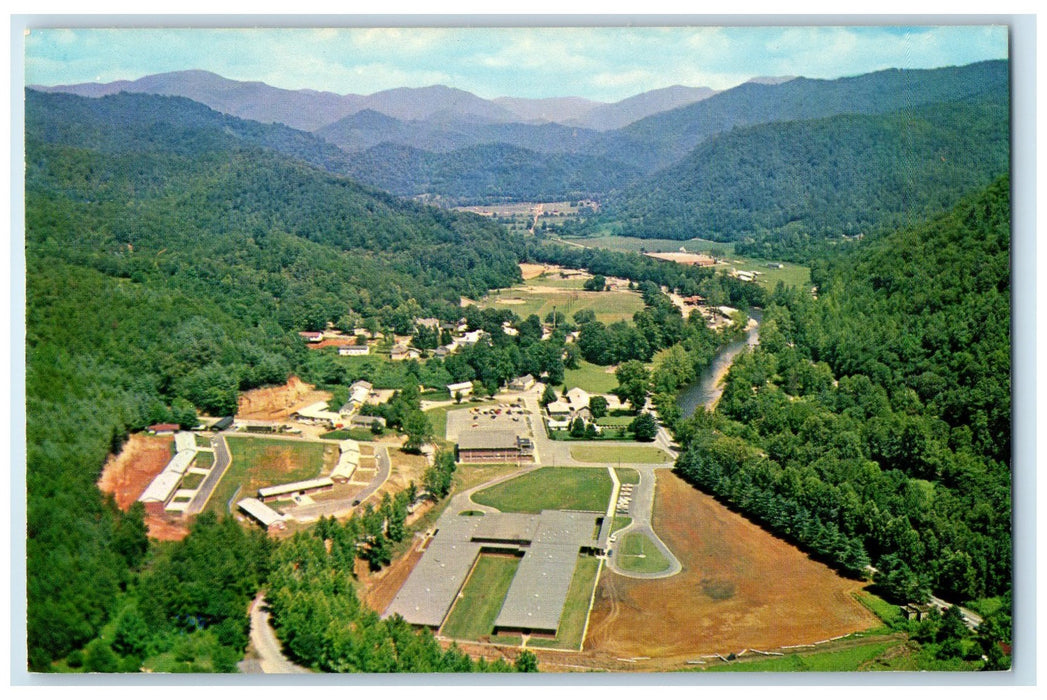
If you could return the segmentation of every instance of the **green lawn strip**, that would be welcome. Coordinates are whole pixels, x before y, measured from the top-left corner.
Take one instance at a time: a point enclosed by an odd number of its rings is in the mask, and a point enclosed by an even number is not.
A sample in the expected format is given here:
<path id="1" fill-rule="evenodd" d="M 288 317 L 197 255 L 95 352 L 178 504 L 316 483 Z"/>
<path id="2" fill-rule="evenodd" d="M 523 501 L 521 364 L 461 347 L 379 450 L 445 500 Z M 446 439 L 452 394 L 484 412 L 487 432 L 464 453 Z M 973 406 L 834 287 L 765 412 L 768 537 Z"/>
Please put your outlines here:
<path id="1" fill-rule="evenodd" d="M 855 592 L 855 598 L 864 606 L 872 612 L 882 621 L 888 626 L 893 627 L 904 624 L 905 620 L 898 606 L 887 602 L 878 596 L 866 590 Z"/>
<path id="2" fill-rule="evenodd" d="M 564 375 L 564 385 L 568 388 L 578 387 L 590 393 L 609 393 L 618 386 L 618 380 L 613 372 L 607 372 L 607 367 L 596 365 L 580 359 L 578 369 L 566 369 Z"/>
<path id="3" fill-rule="evenodd" d="M 579 555 L 557 631 L 555 645 L 562 648 L 577 649 L 581 648 L 593 590 L 595 586 L 600 562 L 595 556 Z"/>
<path id="4" fill-rule="evenodd" d="M 490 641 L 491 643 L 515 646 L 521 646 L 523 642 L 522 636 L 518 635 L 512 635 L 501 634 L 497 635 L 490 635 Z"/>
<path id="5" fill-rule="evenodd" d="M 441 631 L 442 635 L 457 639 L 477 640 L 490 634 L 516 571 L 520 560 L 514 556 L 487 554 L 481 554 L 464 586 Z"/>
<path id="6" fill-rule="evenodd" d="M 211 452 L 198 451 L 195 458 L 192 466 L 203 468 L 210 468 L 214 462 L 214 454 Z"/>
<path id="7" fill-rule="evenodd" d="M 666 570 L 669 566 L 669 562 L 662 553 L 646 535 L 638 532 L 633 532 L 625 535 L 617 560 L 620 567 L 625 570 L 640 573 L 655 573 Z"/>
<path id="8" fill-rule="evenodd" d="M 635 416 L 605 416 L 596 420 L 596 425 L 603 427 L 627 427 L 635 420 Z"/>
<path id="9" fill-rule="evenodd" d="M 352 429 L 342 429 L 329 432 L 320 435 L 320 439 L 335 440 L 340 440 L 351 439 L 359 441 L 373 441 L 376 437 L 369 429 L 363 428 L 354 428 Z"/>
<path id="10" fill-rule="evenodd" d="M 625 484 L 638 484 L 640 480 L 639 472 L 634 469 L 628 468 L 621 468 L 614 470 L 616 471 L 616 475 L 620 483 Z"/>
<path id="11" fill-rule="evenodd" d="M 611 534 L 619 531 L 629 526 L 632 522 L 632 518 L 628 516 L 614 516 L 612 523 Z"/>
<path id="12" fill-rule="evenodd" d="M 258 488 L 318 477 L 324 468 L 324 451 L 331 446 L 320 443 L 280 440 L 252 437 L 228 436 L 226 440 L 233 461 L 215 489 L 207 505 L 207 510 L 220 513 L 225 511 L 227 502 L 240 486 L 240 497 L 254 496 Z M 282 462 L 285 454 L 293 468 L 286 470 L 269 466 Z"/>
<path id="13" fill-rule="evenodd" d="M 179 486 L 180 489 L 196 489 L 203 481 L 205 477 L 199 474 L 190 474 L 188 473 L 183 476 Z"/>
<path id="14" fill-rule="evenodd" d="M 845 648 L 820 651 L 788 654 L 782 657 L 753 656 L 727 663 L 696 669 L 711 672 L 728 672 L 732 671 L 753 672 L 843 672 L 871 670 L 907 670 L 908 664 L 903 653 L 895 659 L 885 659 L 878 664 L 876 660 L 889 650 L 905 643 L 896 639 L 887 639 L 879 638 L 874 641 Z"/>
<path id="15" fill-rule="evenodd" d="M 612 483 L 606 471 L 598 469 L 582 468 L 544 467 L 483 490 L 473 495 L 473 502 L 493 507 L 506 512 L 539 513 L 543 510 L 577 510 L 602 512 L 606 509 L 611 493 Z"/>
<path id="16" fill-rule="evenodd" d="M 194 435 L 195 440 L 195 444 L 199 447 L 203 447 L 208 448 L 211 446 L 210 437 L 204 435 L 200 435 L 196 434 L 198 435 Z"/>
<path id="17" fill-rule="evenodd" d="M 580 445 L 571 447 L 571 456 L 575 459 L 582 462 L 604 463 L 613 464 L 621 462 L 631 463 L 662 463 L 671 461 L 670 456 L 659 448 L 641 445 L 617 445 L 613 446 L 595 445 Z"/>

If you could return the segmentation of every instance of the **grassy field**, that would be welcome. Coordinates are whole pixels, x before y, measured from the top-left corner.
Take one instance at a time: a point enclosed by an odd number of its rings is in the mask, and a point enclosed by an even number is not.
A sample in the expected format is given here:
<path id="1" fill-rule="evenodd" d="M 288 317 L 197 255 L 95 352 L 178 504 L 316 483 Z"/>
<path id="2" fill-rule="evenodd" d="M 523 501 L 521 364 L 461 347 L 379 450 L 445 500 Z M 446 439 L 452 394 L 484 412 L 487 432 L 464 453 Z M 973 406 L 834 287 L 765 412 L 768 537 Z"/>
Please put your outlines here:
<path id="1" fill-rule="evenodd" d="M 571 447 L 571 456 L 575 459 L 582 462 L 603 463 L 613 464 L 621 462 L 646 463 L 665 463 L 671 461 L 670 456 L 659 448 L 642 445 L 616 445 L 612 446 L 596 445 L 579 445 Z"/>
<path id="2" fill-rule="evenodd" d="M 619 480 L 623 484 L 638 484 L 640 479 L 639 474 L 636 470 L 627 468 L 616 469 L 616 474 Z"/>
<path id="3" fill-rule="evenodd" d="M 569 319 L 579 310 L 590 309 L 595 313 L 597 320 L 607 324 L 622 320 L 631 320 L 633 315 L 643 308 L 642 298 L 637 292 L 621 291 L 590 292 L 581 290 L 582 280 L 563 280 L 552 277 L 545 280 L 538 278 L 508 289 L 497 290 L 478 302 L 479 307 L 487 308 L 509 309 L 523 319 L 534 313 L 542 320 L 554 309 L 563 313 Z"/>
<path id="4" fill-rule="evenodd" d="M 330 460 L 333 461 L 337 451 L 337 446 L 310 442 L 234 436 L 226 437 L 232 459 L 232 462 L 213 493 L 207 505 L 207 511 L 224 512 L 227 503 L 239 486 L 243 495 L 252 495 L 261 487 L 318 477 L 324 468 L 325 450 L 330 450 Z"/>
<path id="5" fill-rule="evenodd" d="M 605 416 L 596 420 L 597 425 L 604 427 L 627 427 L 635 420 L 635 416 L 627 416 Z"/>
<path id="6" fill-rule="evenodd" d="M 723 243 L 698 238 L 686 240 L 660 239 L 649 239 L 618 236 L 601 236 L 597 237 L 570 239 L 575 243 L 590 247 L 626 252 L 677 252 L 682 246 L 690 253 L 705 253 L 714 252 L 717 258 L 723 256 L 729 261 L 725 264 L 717 265 L 715 269 L 720 270 L 740 269 L 757 271 L 761 273 L 757 279 L 758 283 L 772 291 L 778 281 L 782 281 L 788 286 L 805 286 L 810 284 L 810 271 L 808 267 L 785 262 L 783 269 L 772 269 L 767 267 L 768 262 L 780 262 L 775 260 L 766 260 L 739 256 L 734 253 L 733 243 Z"/>
<path id="7" fill-rule="evenodd" d="M 473 501 L 507 512 L 539 513 L 543 510 L 565 510 L 604 511 L 610 498 L 612 483 L 609 476 L 604 470 L 585 468 L 545 467 L 483 490 L 473 495 Z"/>
<path id="8" fill-rule="evenodd" d="M 860 603 L 871 611 L 887 625 L 892 626 L 900 625 L 905 622 L 904 618 L 898 606 L 887 602 L 878 596 L 867 591 L 863 590 L 856 593 L 855 597 Z"/>
<path id="9" fill-rule="evenodd" d="M 596 557 L 579 555 L 558 627 L 555 640 L 532 638 L 527 646 L 562 648 L 566 649 L 581 650 L 592 592 L 597 582 L 600 562 Z"/>
<path id="10" fill-rule="evenodd" d="M 613 517 L 611 531 L 612 534 L 632 524 L 632 518 L 627 516 L 619 516 L 617 515 Z"/>
<path id="11" fill-rule="evenodd" d="M 625 570 L 640 573 L 654 573 L 668 569 L 669 562 L 646 535 L 637 532 L 627 533 L 621 545 L 617 560 L 621 568 Z"/>
<path id="12" fill-rule="evenodd" d="M 507 464 L 497 465 L 484 464 L 480 465 L 474 464 L 459 464 L 455 471 L 452 486 L 452 494 L 459 493 L 494 479 L 520 470 L 520 466 Z"/>
<path id="13" fill-rule="evenodd" d="M 493 631 L 494 623 L 519 564 L 520 559 L 513 556 L 481 554 L 464 586 L 441 631 L 442 634 L 451 638 L 477 640 Z"/>
<path id="14" fill-rule="evenodd" d="M 584 360 L 580 360 L 578 369 L 566 369 L 564 375 L 564 386 L 571 388 L 578 387 L 590 393 L 609 393 L 618 386 L 618 380 L 613 372 L 607 372 L 607 367 L 592 364 Z"/>
<path id="15" fill-rule="evenodd" d="M 214 454 L 211 452 L 198 451 L 192 466 L 203 468 L 210 468 L 214 462 Z"/>
<path id="16" fill-rule="evenodd" d="M 732 671 L 755 672 L 835 672 L 871 670 L 908 670 L 907 654 L 902 653 L 905 643 L 899 640 L 878 638 L 874 641 L 844 648 L 806 653 L 795 653 L 780 657 L 752 656 L 726 664 L 720 664 L 699 670 L 711 672 L 728 672 Z M 880 657 L 884 657 L 882 663 L 875 663 Z M 890 649 L 893 654 L 886 654 Z"/>

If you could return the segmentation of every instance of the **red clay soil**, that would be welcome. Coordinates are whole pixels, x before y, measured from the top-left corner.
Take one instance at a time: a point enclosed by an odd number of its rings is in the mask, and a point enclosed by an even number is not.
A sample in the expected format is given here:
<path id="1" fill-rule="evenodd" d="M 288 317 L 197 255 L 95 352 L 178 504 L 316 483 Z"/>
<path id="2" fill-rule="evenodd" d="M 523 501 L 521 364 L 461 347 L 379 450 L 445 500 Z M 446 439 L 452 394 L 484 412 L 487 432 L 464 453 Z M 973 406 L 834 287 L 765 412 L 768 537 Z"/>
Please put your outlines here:
<path id="1" fill-rule="evenodd" d="M 170 460 L 173 440 L 170 436 L 153 436 L 142 434 L 133 434 L 118 455 L 110 455 L 104 467 L 97 485 L 102 492 L 113 494 L 116 504 L 125 511 L 135 502 L 156 475 L 160 473 Z M 180 540 L 188 534 L 188 526 L 179 519 L 150 515 L 145 518 L 149 536 L 156 539 L 165 541 Z"/>
<path id="2" fill-rule="evenodd" d="M 172 457 L 171 445 L 174 439 L 170 436 L 153 436 L 142 434 L 132 434 L 118 455 L 110 455 L 105 464 L 97 486 L 103 493 L 112 493 L 118 506 L 125 511 L 135 502 L 156 475 L 161 472 Z"/>
<path id="3" fill-rule="evenodd" d="M 705 654 L 740 652 L 744 649 L 772 650 L 786 645 L 807 644 L 878 626 L 878 620 L 852 597 L 864 584 L 846 579 L 698 491 L 666 469 L 658 472 L 653 526 L 684 566 L 681 574 L 662 580 L 629 579 L 605 570 L 599 583 L 583 655 L 613 667 L 643 670 L 672 667 Z M 613 662 L 617 658 L 653 657 L 625 668 Z"/>
<path id="4" fill-rule="evenodd" d="M 313 386 L 303 382 L 298 378 L 292 376 L 285 385 L 277 387 L 269 387 L 257 389 L 242 393 L 239 400 L 237 415 L 241 419 L 264 420 L 287 420 L 295 409 L 320 401 L 328 401 L 332 395 L 328 392 L 315 390 Z"/>

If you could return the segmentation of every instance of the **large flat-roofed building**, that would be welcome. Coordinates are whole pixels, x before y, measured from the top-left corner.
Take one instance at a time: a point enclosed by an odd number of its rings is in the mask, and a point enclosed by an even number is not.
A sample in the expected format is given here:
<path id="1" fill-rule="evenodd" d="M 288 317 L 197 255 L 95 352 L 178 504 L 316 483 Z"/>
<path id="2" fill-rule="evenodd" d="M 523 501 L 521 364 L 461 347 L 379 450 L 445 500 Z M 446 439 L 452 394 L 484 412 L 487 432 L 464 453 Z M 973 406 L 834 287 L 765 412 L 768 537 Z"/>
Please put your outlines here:
<path id="1" fill-rule="evenodd" d="M 603 514 L 586 512 L 544 511 L 540 514 L 488 513 L 481 516 L 466 516 L 448 511 L 437 523 L 438 529 L 418 564 L 386 610 L 384 616 L 399 615 L 411 624 L 438 629 L 443 624 L 479 555 L 484 552 L 514 553 L 522 558 L 495 623 L 496 628 L 533 634 L 555 635 L 567 596 L 579 554 L 598 551 L 599 545 L 595 537 L 598 521 Z"/>
<path id="2" fill-rule="evenodd" d="M 258 499 L 264 503 L 274 500 L 292 498 L 296 496 L 321 492 L 333 489 L 334 484 L 330 476 L 260 488 L 257 495 Z"/>
<path id="3" fill-rule="evenodd" d="M 528 438 L 522 438 L 511 430 L 469 430 L 461 433 L 458 437 L 458 453 L 460 462 L 474 462 L 487 463 L 533 461 L 533 444 Z"/>

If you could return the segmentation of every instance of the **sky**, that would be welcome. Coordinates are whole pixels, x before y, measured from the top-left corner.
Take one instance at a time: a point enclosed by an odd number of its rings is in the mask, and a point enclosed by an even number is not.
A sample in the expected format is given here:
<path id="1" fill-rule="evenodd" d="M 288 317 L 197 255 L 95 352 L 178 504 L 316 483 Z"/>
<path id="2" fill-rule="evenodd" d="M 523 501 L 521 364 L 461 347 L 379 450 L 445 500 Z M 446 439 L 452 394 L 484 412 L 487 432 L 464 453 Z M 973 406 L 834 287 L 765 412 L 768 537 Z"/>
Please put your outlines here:
<path id="1" fill-rule="evenodd" d="M 831 79 L 889 68 L 929 68 L 1003 58 L 1008 56 L 1008 34 L 1006 26 L 790 26 L 782 27 L 708 27 L 410 28 L 142 29 L 65 29 L 31 28 L 25 39 L 26 84 L 50 85 L 137 79 L 150 74 L 189 69 L 204 69 L 234 80 L 258 80 L 280 88 L 367 94 L 386 89 L 441 84 L 463 89 L 488 99 L 501 96 L 536 98 L 573 95 L 600 101 L 614 101 L 652 89 L 678 84 L 726 89 L 758 76 L 800 76 Z"/>

